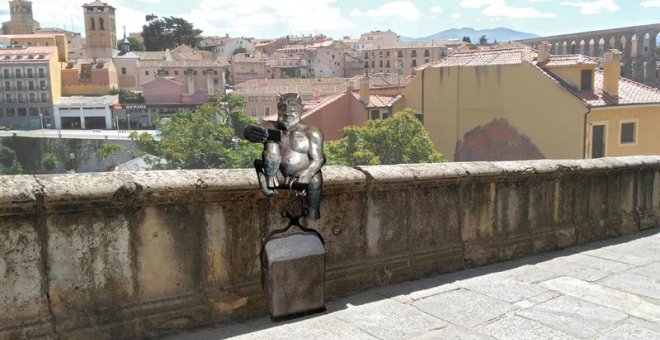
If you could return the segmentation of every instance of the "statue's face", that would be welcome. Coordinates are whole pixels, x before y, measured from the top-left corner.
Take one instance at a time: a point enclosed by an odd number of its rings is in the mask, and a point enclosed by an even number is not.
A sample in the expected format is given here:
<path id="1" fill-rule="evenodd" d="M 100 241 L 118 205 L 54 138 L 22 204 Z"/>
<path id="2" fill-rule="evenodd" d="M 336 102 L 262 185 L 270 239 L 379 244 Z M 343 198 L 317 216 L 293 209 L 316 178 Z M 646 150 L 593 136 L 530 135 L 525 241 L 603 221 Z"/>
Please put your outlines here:
<path id="1" fill-rule="evenodd" d="M 279 96 L 278 107 L 278 122 L 283 128 L 288 129 L 296 125 L 300 122 L 300 116 L 302 112 L 302 103 L 301 99 L 299 95 L 294 93 L 289 93 Z"/>

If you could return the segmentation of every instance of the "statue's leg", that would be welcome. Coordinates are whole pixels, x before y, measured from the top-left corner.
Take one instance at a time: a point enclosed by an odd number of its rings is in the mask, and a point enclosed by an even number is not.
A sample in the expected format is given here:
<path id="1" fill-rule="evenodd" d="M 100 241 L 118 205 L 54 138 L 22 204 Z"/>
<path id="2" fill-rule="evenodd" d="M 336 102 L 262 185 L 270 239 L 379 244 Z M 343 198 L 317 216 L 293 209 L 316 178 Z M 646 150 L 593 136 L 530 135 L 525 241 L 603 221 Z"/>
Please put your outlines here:
<path id="1" fill-rule="evenodd" d="M 254 162 L 254 166 L 256 171 L 260 189 L 264 195 L 268 196 L 272 196 L 276 194 L 277 192 L 276 190 L 272 190 L 267 187 L 265 174 L 263 161 L 260 159 L 256 159 Z"/>
<path id="2" fill-rule="evenodd" d="M 312 179 L 309 184 L 307 190 L 307 199 L 309 216 L 314 220 L 318 220 L 320 217 L 320 205 L 321 201 L 322 189 L 323 180 L 321 171 L 319 171 Z"/>
<path id="3" fill-rule="evenodd" d="M 262 155 L 264 170 L 266 177 L 267 188 L 276 188 L 279 184 L 277 179 L 277 175 L 281 161 L 281 156 L 280 149 L 279 145 L 275 142 L 269 141 L 265 145 Z"/>

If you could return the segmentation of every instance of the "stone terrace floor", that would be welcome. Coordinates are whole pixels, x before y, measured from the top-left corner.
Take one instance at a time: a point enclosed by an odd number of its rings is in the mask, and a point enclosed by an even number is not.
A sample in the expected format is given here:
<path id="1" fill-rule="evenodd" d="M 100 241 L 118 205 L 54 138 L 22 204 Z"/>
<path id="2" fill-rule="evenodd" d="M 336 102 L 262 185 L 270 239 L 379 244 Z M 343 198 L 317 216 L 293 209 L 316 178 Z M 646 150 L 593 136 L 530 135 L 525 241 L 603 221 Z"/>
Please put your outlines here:
<path id="1" fill-rule="evenodd" d="M 284 322 L 274 323 L 265 317 L 234 324 L 224 324 L 211 328 L 199 329 L 171 336 L 168 339 L 342 339 L 606 339 L 660 339 L 660 229 L 641 232 L 633 235 L 550 253 L 373 289 L 355 296 L 328 302 L 327 312 Z"/>

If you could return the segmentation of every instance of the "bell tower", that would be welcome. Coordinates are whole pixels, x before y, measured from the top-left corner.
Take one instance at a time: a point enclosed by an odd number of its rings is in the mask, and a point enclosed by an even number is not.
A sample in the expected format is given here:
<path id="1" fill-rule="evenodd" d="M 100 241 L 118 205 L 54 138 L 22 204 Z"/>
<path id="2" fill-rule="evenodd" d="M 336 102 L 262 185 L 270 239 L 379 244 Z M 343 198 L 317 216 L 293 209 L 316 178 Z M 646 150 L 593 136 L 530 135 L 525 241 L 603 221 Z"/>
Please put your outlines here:
<path id="1" fill-rule="evenodd" d="M 98 0 L 82 6 L 84 10 L 85 32 L 86 48 L 85 46 L 86 57 L 108 58 L 112 57 L 113 49 L 117 49 L 117 41 L 115 21 L 115 8 Z"/>
<path id="2" fill-rule="evenodd" d="M 2 28 L 2 34 L 33 34 L 41 28 L 38 22 L 33 19 L 32 2 L 25 0 L 13 0 L 9 1 L 10 11 L 10 21 L 3 23 Z"/>

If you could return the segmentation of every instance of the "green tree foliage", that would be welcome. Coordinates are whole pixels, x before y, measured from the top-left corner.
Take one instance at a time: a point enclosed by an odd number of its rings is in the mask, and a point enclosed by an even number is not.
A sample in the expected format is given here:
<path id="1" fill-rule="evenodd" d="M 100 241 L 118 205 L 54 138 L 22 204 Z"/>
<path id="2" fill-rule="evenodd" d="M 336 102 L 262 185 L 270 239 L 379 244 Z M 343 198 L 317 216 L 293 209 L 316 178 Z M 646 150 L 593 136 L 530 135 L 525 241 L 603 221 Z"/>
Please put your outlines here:
<path id="1" fill-rule="evenodd" d="M 444 162 L 443 156 L 435 150 L 428 134 L 411 109 L 407 109 L 401 112 L 395 113 L 391 118 L 380 120 L 369 120 L 363 127 L 349 126 L 344 128 L 344 138 L 326 143 L 326 155 L 329 164 L 356 165 L 367 165 Z"/>
<path id="2" fill-rule="evenodd" d="M 234 50 L 233 55 L 236 55 L 240 53 L 245 53 L 248 51 L 243 47 L 239 47 Z"/>
<path id="3" fill-rule="evenodd" d="M 117 165 L 116 164 L 115 156 L 121 151 L 122 147 L 120 144 L 114 143 L 109 143 L 103 145 L 96 153 L 97 158 L 101 159 L 105 159 L 110 158 L 111 162 L 110 169 Z"/>
<path id="4" fill-rule="evenodd" d="M 12 166 L 12 165 L 16 159 L 16 154 L 14 150 L 6 146 L 2 146 L 0 150 L 0 162 L 3 166 L 8 168 Z"/>
<path id="5" fill-rule="evenodd" d="M 140 41 L 132 37 L 128 37 L 127 39 L 128 39 L 130 46 L 130 50 L 133 51 L 145 51 L 145 47 L 143 43 Z M 117 45 L 120 50 L 123 45 L 123 39 L 119 39 L 118 41 L 117 39 Z"/>
<path id="6" fill-rule="evenodd" d="M 147 51 L 161 51 L 167 49 L 171 49 L 184 44 L 193 47 L 197 47 L 201 39 L 202 30 L 195 29 L 192 24 L 181 18 L 171 17 L 160 17 L 151 19 L 143 28 L 142 35 L 144 39 L 144 45 Z"/>
<path id="7" fill-rule="evenodd" d="M 59 161 L 56 154 L 51 152 L 48 152 L 43 155 L 41 164 L 44 169 L 48 172 L 50 172 L 57 168 Z"/>
<path id="8" fill-rule="evenodd" d="M 464 36 L 462 39 L 463 42 L 471 43 L 471 40 L 469 36 Z"/>
<path id="9" fill-rule="evenodd" d="M 14 160 L 10 169 L 10 174 L 16 174 L 14 175 L 23 174 L 23 168 L 21 164 L 18 160 Z"/>
<path id="10" fill-rule="evenodd" d="M 114 95 L 118 94 L 119 96 L 119 101 L 121 104 L 128 103 L 144 103 L 144 98 L 141 93 L 140 93 L 129 91 L 122 89 L 117 89 L 113 87 L 109 92 L 110 95 Z"/>
<path id="11" fill-rule="evenodd" d="M 157 126 L 161 133 L 159 142 L 150 135 L 146 134 L 139 135 L 135 133 L 130 136 L 139 146 L 141 150 L 145 153 L 164 158 L 168 162 L 163 166 L 156 166 L 156 168 L 173 168 L 194 169 L 217 168 L 240 168 L 251 167 L 253 162 L 260 154 L 262 150 L 262 146 L 258 144 L 252 144 L 238 137 L 236 131 L 242 131 L 242 126 L 249 123 L 257 123 L 253 118 L 245 117 L 242 113 L 242 107 L 246 104 L 243 98 L 228 95 L 220 97 L 210 97 L 208 103 L 201 106 L 198 110 L 178 112 L 167 122 L 158 122 Z"/>
<path id="12" fill-rule="evenodd" d="M 486 35 L 482 35 L 479 39 L 479 43 L 480 45 L 484 45 L 488 44 L 488 40 Z"/>

